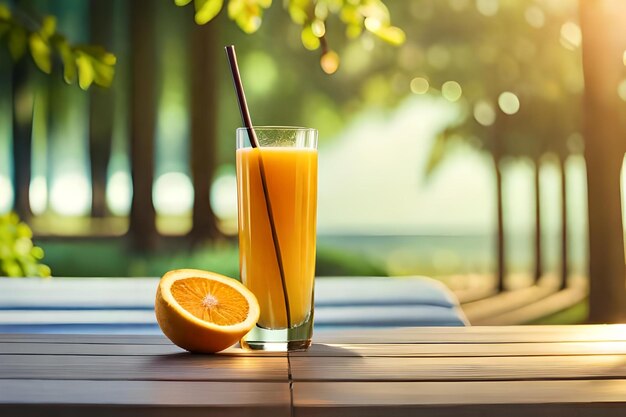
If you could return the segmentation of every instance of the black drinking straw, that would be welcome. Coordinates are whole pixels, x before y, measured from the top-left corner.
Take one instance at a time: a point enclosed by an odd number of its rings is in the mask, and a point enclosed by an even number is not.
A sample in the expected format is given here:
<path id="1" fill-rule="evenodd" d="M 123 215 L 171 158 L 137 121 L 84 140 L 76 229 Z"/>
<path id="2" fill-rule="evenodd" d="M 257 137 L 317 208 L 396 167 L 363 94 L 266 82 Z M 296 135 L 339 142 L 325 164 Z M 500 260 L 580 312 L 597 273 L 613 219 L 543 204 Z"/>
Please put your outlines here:
<path id="1" fill-rule="evenodd" d="M 252 148 L 260 148 L 260 144 L 252 123 L 238 67 L 234 45 L 230 45 L 225 47 L 236 92 L 242 121 L 248 132 Z M 260 174 L 266 207 L 271 230 L 272 238 L 281 280 L 282 288 L 286 311 L 286 315 L 288 328 L 292 326 L 289 301 L 284 270 L 279 242 L 276 230 L 273 213 L 269 196 L 263 160 L 259 152 L 259 164 Z"/>

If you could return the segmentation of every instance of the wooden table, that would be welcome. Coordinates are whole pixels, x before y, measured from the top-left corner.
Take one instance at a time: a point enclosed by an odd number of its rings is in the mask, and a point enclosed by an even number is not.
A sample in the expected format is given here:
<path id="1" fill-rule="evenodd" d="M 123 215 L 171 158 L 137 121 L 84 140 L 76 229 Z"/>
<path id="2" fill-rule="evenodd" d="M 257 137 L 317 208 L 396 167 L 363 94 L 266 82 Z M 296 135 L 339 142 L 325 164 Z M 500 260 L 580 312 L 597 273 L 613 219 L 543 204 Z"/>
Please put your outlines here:
<path id="1" fill-rule="evenodd" d="M 183 352 L 159 336 L 37 335 L 0 335 L 0 416 L 8 416 L 227 416 L 410 416 L 575 416 L 626 415 L 626 325 L 607 326 L 554 326 L 446 328 L 406 328 L 320 336 L 308 352 L 285 354 L 250 354 L 234 348 L 218 355 L 194 355 Z"/>

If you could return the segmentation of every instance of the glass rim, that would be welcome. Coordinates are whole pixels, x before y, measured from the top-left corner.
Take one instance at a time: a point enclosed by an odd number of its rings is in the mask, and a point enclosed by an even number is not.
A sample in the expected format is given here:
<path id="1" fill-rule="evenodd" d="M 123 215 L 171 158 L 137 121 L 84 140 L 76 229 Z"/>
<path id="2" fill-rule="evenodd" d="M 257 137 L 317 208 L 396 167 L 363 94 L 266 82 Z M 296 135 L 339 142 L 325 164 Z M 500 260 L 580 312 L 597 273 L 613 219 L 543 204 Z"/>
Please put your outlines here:
<path id="1" fill-rule="evenodd" d="M 258 131 L 256 130 L 265 131 L 276 130 L 281 131 L 279 130 L 288 131 L 317 131 L 317 129 L 313 128 L 297 126 L 254 126 L 253 130 Z M 239 131 L 243 131 L 247 132 L 249 128 L 243 127 L 239 127 L 235 130 Z"/>

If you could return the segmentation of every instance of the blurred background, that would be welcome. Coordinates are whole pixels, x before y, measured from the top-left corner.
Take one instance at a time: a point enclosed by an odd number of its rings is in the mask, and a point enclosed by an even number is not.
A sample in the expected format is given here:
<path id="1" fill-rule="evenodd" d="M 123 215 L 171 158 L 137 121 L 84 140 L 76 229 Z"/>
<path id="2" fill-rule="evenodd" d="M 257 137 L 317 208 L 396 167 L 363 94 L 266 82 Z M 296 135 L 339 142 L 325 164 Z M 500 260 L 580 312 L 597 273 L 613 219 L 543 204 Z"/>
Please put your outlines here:
<path id="1" fill-rule="evenodd" d="M 520 294 L 522 306 L 559 293 L 565 301 L 541 316 L 569 310 L 573 321 L 585 319 L 589 271 L 624 288 L 623 219 L 626 83 L 626 8 L 615 1 L 505 0 L 410 0 L 385 2 L 395 30 L 379 31 L 380 22 L 356 15 L 357 3 L 385 9 L 379 2 L 319 1 L 309 18 L 325 24 L 299 24 L 293 10 L 278 2 L 263 11 L 264 1 L 252 1 L 263 16 L 232 10 L 233 22 L 225 9 L 205 26 L 194 23 L 194 6 L 178 7 L 173 1 L 73 0 L 0 1 L 0 5 L 29 30 L 43 31 L 47 15 L 57 18 L 54 30 L 75 48 L 79 85 L 64 82 L 73 79 L 64 56 L 46 61 L 46 54 L 30 37 L 23 57 L 16 59 L 20 44 L 8 23 L 0 41 L 0 213 L 15 212 L 29 227 L 54 276 L 156 276 L 176 267 L 196 267 L 238 276 L 236 229 L 235 130 L 241 124 L 223 46 L 235 43 L 254 124 L 259 125 L 295 125 L 319 128 L 318 275 L 429 275 L 443 280 L 468 304 L 501 291 Z M 33 274 L 19 257 L 4 250 L 4 275 Z M 39 259 L 42 253 L 25 244 L 16 249 Z M 84 64 L 93 72 L 91 85 Z M 24 226 L 20 236 L 31 236 Z"/>

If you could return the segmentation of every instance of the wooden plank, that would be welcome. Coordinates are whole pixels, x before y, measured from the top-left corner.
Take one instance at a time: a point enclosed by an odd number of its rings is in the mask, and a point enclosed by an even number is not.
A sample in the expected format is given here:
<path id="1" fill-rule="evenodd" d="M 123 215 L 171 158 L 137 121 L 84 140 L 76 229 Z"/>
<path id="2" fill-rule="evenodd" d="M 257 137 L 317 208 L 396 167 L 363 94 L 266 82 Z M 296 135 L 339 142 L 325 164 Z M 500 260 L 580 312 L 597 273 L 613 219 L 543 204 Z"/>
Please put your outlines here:
<path id="1" fill-rule="evenodd" d="M 455 327 L 401 328 L 332 332 L 325 332 L 319 335 L 314 335 L 314 341 L 318 343 L 355 343 L 378 344 L 401 343 L 432 343 L 437 344 L 460 343 L 536 343 L 559 342 L 600 341 L 626 341 L 626 325 L 618 324 L 616 325 L 592 325 L 534 326 L 489 326 Z"/>
<path id="2" fill-rule="evenodd" d="M 508 356 L 556 356 L 579 355 L 626 355 L 626 342 L 570 342 L 556 343 L 510 343 L 474 344 L 325 344 L 313 344 L 307 352 L 289 352 L 290 357 L 442 357 L 485 357 Z M 0 343 L 0 353 L 4 347 Z"/>
<path id="3" fill-rule="evenodd" d="M 286 417 L 290 415 L 290 392 L 288 383 L 228 382 L 176 382 L 154 381 L 77 381 L 55 380 L 0 380 L 0 415 L 7 416 L 112 416 L 244 416 L 267 415 Z"/>
<path id="4" fill-rule="evenodd" d="M 0 343 L 82 343 L 87 344 L 91 343 L 104 344 L 130 344 L 153 345 L 169 345 L 172 343 L 163 335 L 111 335 L 67 334 L 0 334 Z"/>
<path id="5" fill-rule="evenodd" d="M 416 327 L 346 331 L 328 331 L 314 334 L 314 341 L 318 343 L 357 343 L 376 344 L 399 343 L 431 343 L 438 344 L 461 343 L 536 343 L 559 342 L 600 341 L 626 341 L 626 325 L 570 325 L 566 326 L 508 326 L 454 327 Z M 87 343 L 106 344 L 172 344 L 165 336 L 139 335 L 68 335 L 46 334 L 0 334 L 0 343 Z"/>
<path id="6" fill-rule="evenodd" d="M 559 343 L 550 343 L 444 344 L 315 344 L 306 352 L 291 352 L 289 356 L 322 357 L 344 356 L 363 357 L 480 357 L 503 356 L 555 356 L 578 355 L 626 355 L 626 342 L 571 342 Z M 167 345 L 80 344 L 62 343 L 47 344 L 43 343 L 0 343 L 0 355 L 80 355 L 91 356 L 95 355 L 116 356 L 154 356 L 176 354 L 186 352 L 173 344 Z M 221 356 L 266 356 L 283 357 L 287 353 L 275 352 L 250 352 L 237 347 L 233 347 L 217 354 Z"/>
<path id="7" fill-rule="evenodd" d="M 626 379 L 626 355 L 598 355 L 596 356 L 527 356 L 443 358 L 439 357 L 424 358 L 414 357 L 324 357 L 290 357 L 291 374 L 294 381 L 468 381 L 491 380 L 526 380 L 607 379 Z"/>
<path id="8" fill-rule="evenodd" d="M 288 363 L 286 357 L 258 357 L 244 356 L 238 357 L 218 355 L 197 355 L 186 353 L 172 355 L 152 356 L 74 356 L 52 355 L 0 355 L 0 379 L 60 379 L 83 380 L 155 380 L 206 381 L 288 381 Z"/>
<path id="9" fill-rule="evenodd" d="M 154 345 L 95 344 L 51 343 L 28 343 L 24 342 L 12 343 L 6 343 L 0 342 L 0 355 L 85 355 L 92 356 L 96 355 L 111 356 L 156 356 L 163 355 L 180 354 L 186 351 L 172 344 Z"/>
<path id="10" fill-rule="evenodd" d="M 185 353 L 186 351 L 172 344 L 159 344 L 155 345 L 137 344 L 99 344 L 91 343 L 87 344 L 75 343 L 36 343 L 16 342 L 8 343 L 0 342 L 0 355 L 81 355 L 92 356 L 96 355 L 109 356 L 155 356 L 177 354 Z M 249 351 L 236 347 L 232 347 L 216 354 L 220 356 L 264 356 L 285 357 L 287 353 L 281 352 Z"/>
<path id="11" fill-rule="evenodd" d="M 530 415 L 537 417 L 595 417 L 623 415 L 619 408 L 626 404 L 626 380 L 598 380 L 593 381 L 489 382 L 388 382 L 384 384 L 372 382 L 294 382 L 293 387 L 295 417 L 308 417 L 321 416 L 334 417 L 407 416 L 450 417 L 455 416 L 476 417 L 526 417 Z"/>

